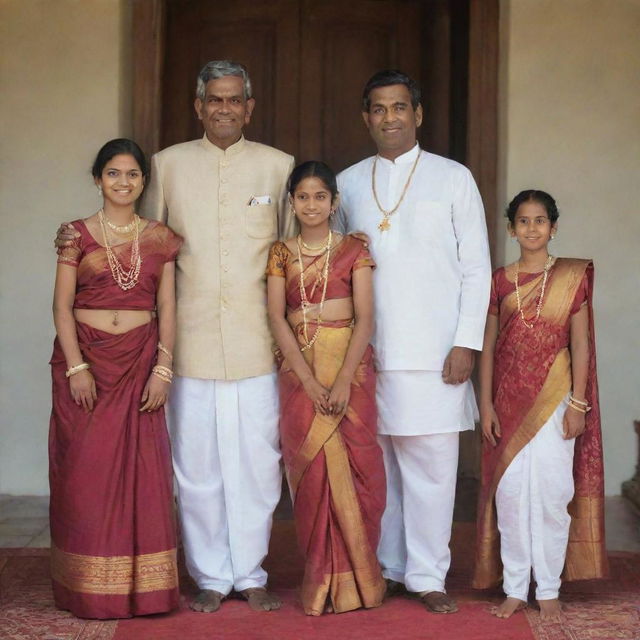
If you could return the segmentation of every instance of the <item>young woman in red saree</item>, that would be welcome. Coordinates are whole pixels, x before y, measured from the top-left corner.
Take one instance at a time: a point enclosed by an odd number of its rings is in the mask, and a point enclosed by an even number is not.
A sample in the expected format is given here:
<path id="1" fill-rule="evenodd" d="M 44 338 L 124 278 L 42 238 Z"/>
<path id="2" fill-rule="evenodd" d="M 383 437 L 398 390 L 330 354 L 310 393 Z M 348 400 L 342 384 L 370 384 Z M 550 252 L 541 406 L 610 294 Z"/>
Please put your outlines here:
<path id="1" fill-rule="evenodd" d="M 566 580 L 599 578 L 607 574 L 603 519 L 603 470 L 592 309 L 593 263 L 589 260 L 550 257 L 547 246 L 557 230 L 558 211 L 554 199 L 544 191 L 523 191 L 508 205 L 509 231 L 520 245 L 521 257 L 516 263 L 495 271 L 480 368 L 480 412 L 484 443 L 481 492 L 479 501 L 477 553 L 474 586 L 481 588 L 491 587 L 502 579 L 506 599 L 493 612 L 504 619 L 526 606 L 532 569 L 542 619 L 559 620 L 562 614 L 558 596 L 562 577 Z"/>
<path id="2" fill-rule="evenodd" d="M 298 237 L 273 244 L 268 261 L 268 307 L 272 330 L 279 346 L 280 430 L 283 457 L 294 504 L 294 514 L 299 542 L 306 560 L 301 602 L 307 615 L 320 615 L 325 611 L 344 612 L 363 607 L 380 606 L 386 588 L 376 556 L 381 519 L 385 503 L 385 480 L 382 454 L 376 439 L 375 374 L 370 340 L 372 329 L 372 260 L 363 240 L 330 232 L 329 219 L 338 201 L 335 174 L 322 162 L 307 162 L 293 169 L 289 189 L 293 209 L 302 229 Z"/>
<path id="3" fill-rule="evenodd" d="M 93 167 L 94 179 L 104 198 L 103 208 L 96 214 L 73 223 L 77 236 L 70 246 L 60 247 L 54 297 L 54 318 L 57 334 L 52 358 L 53 404 L 49 434 L 51 547 L 53 587 L 56 605 L 84 618 L 117 618 L 168 611 L 178 605 L 176 550 L 170 448 L 163 409 L 172 375 L 171 362 L 175 330 L 174 260 L 183 240 L 159 222 L 140 219 L 133 211 L 148 172 L 144 156 L 136 143 L 122 138 L 108 142 L 99 152 Z"/>

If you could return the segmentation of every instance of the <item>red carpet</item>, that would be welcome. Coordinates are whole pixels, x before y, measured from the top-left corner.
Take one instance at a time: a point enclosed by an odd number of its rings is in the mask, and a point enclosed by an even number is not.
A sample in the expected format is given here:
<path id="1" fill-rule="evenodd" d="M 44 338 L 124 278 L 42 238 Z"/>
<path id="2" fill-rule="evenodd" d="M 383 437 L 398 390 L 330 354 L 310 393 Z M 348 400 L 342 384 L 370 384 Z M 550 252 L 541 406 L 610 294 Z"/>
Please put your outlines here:
<path id="1" fill-rule="evenodd" d="M 284 599 L 283 609 L 272 613 L 251 612 L 243 601 L 233 600 L 224 603 L 220 611 L 211 615 L 192 613 L 186 606 L 186 599 L 180 611 L 169 614 L 112 622 L 83 621 L 54 608 L 50 589 L 47 550 L 0 550 L 0 640 L 255 640 L 580 640 L 640 640 L 640 555 L 619 553 L 611 555 L 612 577 L 607 581 L 572 583 L 563 589 L 566 617 L 564 626 L 541 624 L 536 610 L 532 608 L 505 621 L 493 617 L 486 612 L 499 598 L 499 592 L 478 592 L 469 588 L 473 548 L 473 524 L 456 523 L 453 541 L 453 564 L 448 584 L 450 591 L 457 599 L 461 611 L 455 615 L 429 615 L 415 599 L 394 598 L 378 609 L 312 618 L 303 615 L 294 586 L 300 583 L 301 573 L 291 521 L 276 521 L 268 566 L 271 587 Z M 186 577 L 181 588 L 186 597 L 194 588 Z"/>

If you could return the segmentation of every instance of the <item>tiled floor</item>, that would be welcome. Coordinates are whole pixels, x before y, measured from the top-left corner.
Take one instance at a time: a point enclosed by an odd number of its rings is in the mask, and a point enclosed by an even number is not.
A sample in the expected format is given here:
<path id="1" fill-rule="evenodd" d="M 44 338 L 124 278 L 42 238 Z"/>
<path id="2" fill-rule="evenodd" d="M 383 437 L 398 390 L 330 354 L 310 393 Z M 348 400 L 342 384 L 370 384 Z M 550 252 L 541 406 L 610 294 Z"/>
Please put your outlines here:
<path id="1" fill-rule="evenodd" d="M 48 497 L 0 495 L 0 548 L 33 547 L 48 547 L 50 543 L 48 520 Z M 624 498 L 617 496 L 605 498 L 607 549 L 614 551 L 627 551 L 640 553 L 640 516 Z M 280 511 L 291 512 L 281 505 Z"/>

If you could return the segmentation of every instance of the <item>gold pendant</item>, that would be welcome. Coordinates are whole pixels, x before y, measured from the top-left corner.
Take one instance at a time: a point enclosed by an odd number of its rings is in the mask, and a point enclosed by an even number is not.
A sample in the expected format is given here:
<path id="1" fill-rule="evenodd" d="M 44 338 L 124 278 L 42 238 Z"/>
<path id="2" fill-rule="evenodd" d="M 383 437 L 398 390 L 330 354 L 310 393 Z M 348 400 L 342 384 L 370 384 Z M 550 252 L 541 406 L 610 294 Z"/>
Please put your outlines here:
<path id="1" fill-rule="evenodd" d="M 390 226 L 390 224 L 389 219 L 385 217 L 379 224 L 377 228 L 381 231 L 385 231 L 389 230 Z"/>

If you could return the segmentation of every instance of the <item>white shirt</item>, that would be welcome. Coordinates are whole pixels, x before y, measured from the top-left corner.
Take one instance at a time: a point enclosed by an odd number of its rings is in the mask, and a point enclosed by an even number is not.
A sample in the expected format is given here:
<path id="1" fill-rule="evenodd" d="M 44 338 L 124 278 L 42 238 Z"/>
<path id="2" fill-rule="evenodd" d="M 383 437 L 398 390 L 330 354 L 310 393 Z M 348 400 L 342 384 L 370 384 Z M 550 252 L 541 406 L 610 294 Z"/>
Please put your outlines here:
<path id="1" fill-rule="evenodd" d="M 389 219 L 390 227 L 386 232 L 377 228 L 383 217 L 374 200 L 372 189 L 372 172 L 374 157 L 368 158 L 339 173 L 338 180 L 341 202 L 336 222 L 342 231 L 363 231 L 369 236 L 371 252 L 377 265 L 374 275 L 374 304 L 376 323 L 374 338 L 379 370 L 414 370 L 441 371 L 446 357 L 453 345 L 481 350 L 490 290 L 491 269 L 484 212 L 479 192 L 469 170 L 455 161 L 422 151 L 417 146 L 393 161 L 378 157 L 376 171 L 376 190 L 381 206 L 387 210 L 393 209 L 399 200 L 418 153 L 421 157 L 400 207 Z"/>

